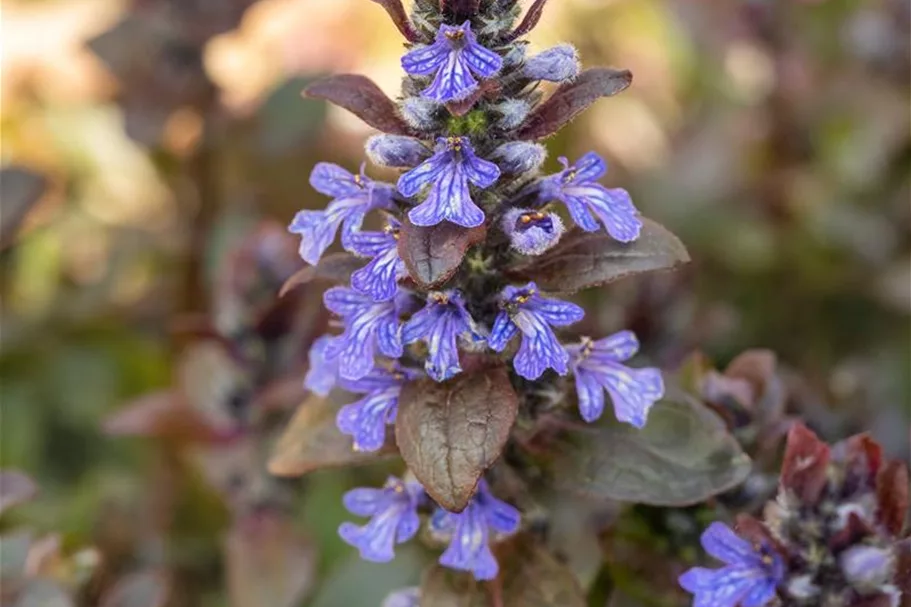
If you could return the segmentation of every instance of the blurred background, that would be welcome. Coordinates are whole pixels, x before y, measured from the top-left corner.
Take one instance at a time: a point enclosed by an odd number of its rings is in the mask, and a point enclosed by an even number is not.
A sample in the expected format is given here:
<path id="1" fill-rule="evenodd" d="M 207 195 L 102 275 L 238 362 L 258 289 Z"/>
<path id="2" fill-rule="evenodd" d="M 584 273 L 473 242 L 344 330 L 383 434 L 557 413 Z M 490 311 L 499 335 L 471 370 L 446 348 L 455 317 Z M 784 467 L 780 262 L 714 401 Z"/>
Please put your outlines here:
<path id="1" fill-rule="evenodd" d="M 301 399 L 307 347 L 324 323 L 317 289 L 305 288 L 284 305 L 274 303 L 279 285 L 302 265 L 284 228 L 298 209 L 326 204 L 306 183 L 312 164 L 325 159 L 356 170 L 369 128 L 342 110 L 299 97 L 305 83 L 325 73 L 364 72 L 393 98 L 398 88 L 402 39 L 379 5 L 361 0 L 2 0 L 2 216 L 0 220 L 0 468 L 24 471 L 39 488 L 34 500 L 3 514 L 2 595 L 27 588 L 41 598 L 69 593 L 74 604 L 116 606 L 373 606 L 389 590 L 417 579 L 421 549 L 404 550 L 388 567 L 365 565 L 335 537 L 342 495 L 356 476 L 382 479 L 384 470 L 315 474 L 301 480 L 278 481 L 264 470 L 272 441 Z M 894 457 L 908 458 L 911 411 L 911 129 L 909 110 L 911 6 L 907 0 L 563 0 L 550 2 L 530 40 L 532 53 L 564 40 L 577 45 L 584 64 L 630 68 L 635 82 L 626 93 L 600 102 L 549 143 L 548 167 L 594 149 L 609 159 L 609 185 L 629 188 L 639 209 L 680 235 L 695 261 L 684 272 L 623 283 L 587 295 L 586 333 L 598 334 L 627 327 L 637 330 L 653 359 L 672 369 L 697 349 L 721 367 L 746 347 L 772 348 L 790 384 L 793 408 L 830 439 L 869 429 Z"/>

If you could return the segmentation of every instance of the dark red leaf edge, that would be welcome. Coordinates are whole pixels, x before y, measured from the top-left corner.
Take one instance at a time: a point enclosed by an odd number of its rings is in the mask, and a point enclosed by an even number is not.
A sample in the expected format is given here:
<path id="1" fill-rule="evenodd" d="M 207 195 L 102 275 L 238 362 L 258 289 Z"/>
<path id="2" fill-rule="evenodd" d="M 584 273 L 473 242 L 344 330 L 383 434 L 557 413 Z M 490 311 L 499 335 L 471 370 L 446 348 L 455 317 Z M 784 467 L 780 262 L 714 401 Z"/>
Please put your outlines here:
<path id="1" fill-rule="evenodd" d="M 386 133 L 409 136 L 414 133 L 400 116 L 396 105 L 373 81 L 363 75 L 351 74 L 337 74 L 317 81 L 307 86 L 303 92 L 304 97 L 323 99 L 350 111 L 370 126 Z"/>
<path id="2" fill-rule="evenodd" d="M 791 491 L 806 505 L 812 505 L 817 502 L 827 482 L 827 468 L 831 458 L 831 451 L 828 445 L 820 440 L 815 433 L 801 423 L 796 423 L 791 428 L 788 434 L 785 454 L 781 472 L 780 485 L 782 489 Z"/>

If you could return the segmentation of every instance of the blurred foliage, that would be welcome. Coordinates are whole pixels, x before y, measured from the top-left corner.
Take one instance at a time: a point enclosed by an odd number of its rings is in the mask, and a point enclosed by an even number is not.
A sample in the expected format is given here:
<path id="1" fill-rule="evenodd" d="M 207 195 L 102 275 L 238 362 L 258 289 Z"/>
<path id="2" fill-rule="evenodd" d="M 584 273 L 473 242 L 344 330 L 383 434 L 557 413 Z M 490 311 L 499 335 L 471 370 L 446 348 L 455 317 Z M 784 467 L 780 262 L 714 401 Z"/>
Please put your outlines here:
<path id="1" fill-rule="evenodd" d="M 306 183 L 316 160 L 333 160 L 355 169 L 367 130 L 349 114 L 298 98 L 303 84 L 322 72 L 366 72 L 388 92 L 397 88 L 400 37 L 379 6 L 366 0 L 262 0 L 256 3 L 161 0 L 9 0 L 2 19 L 2 216 L 0 344 L 0 467 L 26 471 L 41 489 L 36 499 L 3 515 L 0 532 L 59 534 L 59 552 L 72 563 L 49 577 L 73 581 L 89 575 L 77 600 L 86 604 L 137 605 L 122 596 L 168 588 L 170 605 L 253 605 L 255 593 L 236 572 L 283 562 L 293 603 L 308 592 L 314 607 L 376 605 L 387 590 L 415 582 L 424 556 L 414 549 L 386 566 L 364 564 L 336 536 L 342 494 L 355 474 L 383 478 L 382 469 L 319 475 L 282 486 L 279 510 L 250 510 L 240 519 L 225 492 L 183 444 L 105 435 L 103 422 L 135 396 L 174 385 L 189 344 L 187 321 L 202 313 L 224 335 L 223 261 L 263 218 L 286 224 L 297 209 L 324 204 Z M 586 329 L 599 334 L 625 326 L 637 331 L 653 359 L 672 369 L 697 347 L 721 364 L 749 346 L 774 350 L 790 389 L 791 413 L 803 416 L 829 439 L 870 429 L 891 455 L 908 459 L 911 406 L 911 141 L 908 108 L 911 14 L 903 0 L 829 0 L 807 1 L 566 0 L 551 3 L 531 39 L 538 48 L 566 39 L 578 45 L 584 64 L 629 68 L 634 84 L 625 94 L 599 104 L 551 143 L 552 158 L 597 149 L 613 162 L 610 183 L 629 188 L 639 208 L 681 236 L 695 261 L 686 272 L 625 283 L 598 291 Z M 252 532 L 283 539 L 271 554 L 253 555 L 241 547 Z M 305 359 L 284 354 L 288 377 L 303 377 Z M 276 424 L 267 417 L 256 429 L 268 444 Z M 7 535 L 3 561 L 16 551 Z M 93 545 L 101 564 L 85 555 Z M 616 592 L 612 604 L 630 604 Z"/>

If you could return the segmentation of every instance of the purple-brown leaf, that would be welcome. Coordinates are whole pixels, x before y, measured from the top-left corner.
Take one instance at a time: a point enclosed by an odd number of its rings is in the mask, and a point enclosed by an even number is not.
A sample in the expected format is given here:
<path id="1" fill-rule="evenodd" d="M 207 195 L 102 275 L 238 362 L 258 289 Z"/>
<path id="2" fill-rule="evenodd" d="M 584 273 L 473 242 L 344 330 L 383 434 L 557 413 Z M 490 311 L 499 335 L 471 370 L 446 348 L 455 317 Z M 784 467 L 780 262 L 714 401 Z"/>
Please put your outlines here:
<path id="1" fill-rule="evenodd" d="M 535 0 L 526 13 L 518 27 L 509 34 L 506 38 L 506 42 L 511 42 L 527 34 L 535 28 L 541 17 L 547 0 Z"/>
<path id="2" fill-rule="evenodd" d="M 432 288 L 440 285 L 453 276 L 461 264 L 467 250 L 473 245 L 483 241 L 486 235 L 486 229 L 483 225 L 475 228 L 465 228 L 445 221 L 432 227 L 419 227 L 406 220 L 402 225 L 398 247 L 399 255 L 404 262 L 412 279 L 423 288 Z"/>
<path id="3" fill-rule="evenodd" d="M 546 256 L 522 259 L 521 265 L 510 270 L 510 274 L 520 280 L 534 280 L 542 290 L 560 292 L 573 292 L 583 289 L 607 284 L 626 277 L 652 271 L 674 269 L 690 260 L 687 250 L 677 237 L 661 225 L 648 219 L 643 219 L 644 226 L 639 238 L 631 243 L 620 243 L 603 232 L 584 232 L 578 228 L 568 233 Z"/>
<path id="4" fill-rule="evenodd" d="M 279 292 L 279 297 L 283 297 L 299 286 L 320 279 L 336 283 L 343 283 L 350 280 L 351 274 L 365 265 L 366 261 L 348 253 L 341 252 L 324 255 L 316 266 L 307 265 L 296 272 L 285 281 Z"/>
<path id="5" fill-rule="evenodd" d="M 387 12 L 395 25 L 402 35 L 410 42 L 414 42 L 418 41 L 419 37 L 413 29 L 409 21 L 405 10 L 400 0 L 372 0 L 381 5 Z"/>
<path id="6" fill-rule="evenodd" d="M 612 96 L 626 89 L 632 83 L 632 74 L 627 70 L 619 70 L 608 68 L 593 68 L 582 72 L 574 81 L 562 85 L 546 100 L 534 109 L 519 128 L 514 136 L 519 139 L 534 140 L 548 137 L 556 133 L 600 98 Z"/>
<path id="7" fill-rule="evenodd" d="M 877 480 L 878 517 L 882 525 L 895 536 L 899 536 L 904 528 L 906 515 L 909 507 L 909 475 L 907 466 L 899 460 L 891 460 L 880 471 Z"/>
<path id="8" fill-rule="evenodd" d="M 827 482 L 827 469 L 831 456 L 830 448 L 802 423 L 795 423 L 788 434 L 785 454 L 781 472 L 780 487 L 793 492 L 804 505 L 812 505 L 816 503 Z"/>
<path id="9" fill-rule="evenodd" d="M 38 488 L 34 481 L 27 475 L 16 470 L 0 470 L 0 515 L 11 507 L 31 500 L 38 493 Z"/>
<path id="10" fill-rule="evenodd" d="M 370 79 L 362 75 L 346 74 L 339 74 L 322 79 L 308 86 L 303 93 L 305 97 L 324 99 L 352 112 L 370 126 L 386 133 L 400 135 L 411 135 L 412 131 L 399 114 L 395 103 Z"/>
<path id="11" fill-rule="evenodd" d="M 296 530 L 287 516 L 274 512 L 266 511 L 247 515 L 235 521 L 227 536 L 225 544 L 225 556 L 228 592 L 232 607 L 292 607 L 299 605 L 315 581 L 316 554 L 313 545 Z"/>
<path id="12" fill-rule="evenodd" d="M 395 450 L 390 443 L 378 454 L 355 451 L 351 437 L 341 433 L 336 426 L 335 421 L 337 410 L 330 402 L 316 395 L 307 400 L 300 406 L 276 444 L 268 464 L 268 469 L 271 474 L 284 477 L 296 477 L 319 469 L 341 467 L 369 463 Z"/>
<path id="13" fill-rule="evenodd" d="M 431 497 L 441 506 L 453 512 L 460 512 L 467 506 L 484 471 L 497 460 L 507 440 L 518 410 L 518 398 L 510 383 L 506 368 L 500 364 L 472 373 L 462 373 L 450 381 L 439 383 L 428 378 L 405 384 L 400 396 L 396 424 L 396 440 L 403 458 Z"/>

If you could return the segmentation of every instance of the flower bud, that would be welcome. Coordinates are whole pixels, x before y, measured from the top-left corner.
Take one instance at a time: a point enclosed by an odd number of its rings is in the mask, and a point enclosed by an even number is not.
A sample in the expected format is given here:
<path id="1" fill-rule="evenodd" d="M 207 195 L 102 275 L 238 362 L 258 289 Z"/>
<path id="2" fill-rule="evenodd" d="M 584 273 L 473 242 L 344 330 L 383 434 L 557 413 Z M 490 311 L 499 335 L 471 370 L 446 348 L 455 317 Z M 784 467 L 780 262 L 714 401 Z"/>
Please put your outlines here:
<path id="1" fill-rule="evenodd" d="M 846 579 L 855 587 L 861 589 L 872 589 L 886 582 L 892 577 L 895 560 L 892 553 L 887 549 L 861 545 L 847 549 L 839 556 L 839 563 Z"/>
<path id="2" fill-rule="evenodd" d="M 524 67 L 524 74 L 528 77 L 535 80 L 543 80 L 560 83 L 571 80 L 578 75 L 580 67 L 576 49 L 571 44 L 561 44 L 538 54 L 528 59 Z"/>
<path id="3" fill-rule="evenodd" d="M 366 142 L 365 151 L 372 162 L 376 165 L 397 168 L 411 168 L 419 164 L 432 154 L 419 140 L 409 137 L 396 135 L 380 134 L 370 137 Z"/>
<path id="4" fill-rule="evenodd" d="M 504 214 L 501 224 L 504 233 L 509 237 L 512 248 L 524 255 L 539 255 L 551 248 L 558 242 L 564 230 L 563 222 L 557 215 L 530 209 L 512 208 Z"/>
<path id="5" fill-rule="evenodd" d="M 413 128 L 420 131 L 425 131 L 433 129 L 435 121 L 436 113 L 441 106 L 435 101 L 422 97 L 417 96 L 406 98 L 402 103 L 401 107 L 402 115 L 406 122 Z"/>
<path id="6" fill-rule="evenodd" d="M 498 126 L 506 130 L 512 130 L 519 127 L 526 119 L 532 106 L 526 101 L 519 99 L 509 99 L 497 105 L 495 109 L 502 117 L 497 121 Z"/>
<path id="7" fill-rule="evenodd" d="M 508 142 L 498 147 L 492 154 L 492 158 L 504 173 L 513 175 L 520 174 L 539 168 L 546 158 L 546 150 L 542 145 L 528 142 Z"/>

